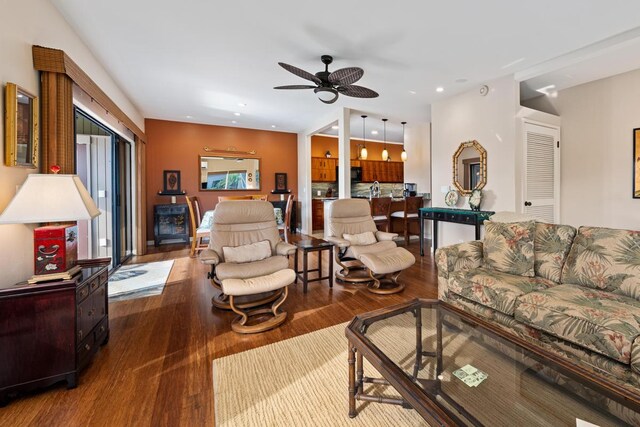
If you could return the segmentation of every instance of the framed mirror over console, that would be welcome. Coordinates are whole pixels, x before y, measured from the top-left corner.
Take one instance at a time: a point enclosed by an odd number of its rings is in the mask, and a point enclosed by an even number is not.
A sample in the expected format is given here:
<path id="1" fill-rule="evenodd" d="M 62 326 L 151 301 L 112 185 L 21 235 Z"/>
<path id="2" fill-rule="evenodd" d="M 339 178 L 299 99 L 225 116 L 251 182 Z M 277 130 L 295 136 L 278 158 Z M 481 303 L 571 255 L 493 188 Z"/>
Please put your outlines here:
<path id="1" fill-rule="evenodd" d="M 260 158 L 250 157 L 244 157 L 241 155 L 213 155 L 209 156 L 199 156 L 199 166 L 200 170 L 199 179 L 199 189 L 202 191 L 235 191 L 248 190 L 253 191 L 261 189 L 260 162 Z"/>
<path id="2" fill-rule="evenodd" d="M 461 143 L 453 156 L 453 184 L 460 193 L 465 196 L 469 196 L 473 190 L 480 190 L 486 185 L 487 179 L 487 155 L 486 151 L 478 141 L 473 140 Z"/>

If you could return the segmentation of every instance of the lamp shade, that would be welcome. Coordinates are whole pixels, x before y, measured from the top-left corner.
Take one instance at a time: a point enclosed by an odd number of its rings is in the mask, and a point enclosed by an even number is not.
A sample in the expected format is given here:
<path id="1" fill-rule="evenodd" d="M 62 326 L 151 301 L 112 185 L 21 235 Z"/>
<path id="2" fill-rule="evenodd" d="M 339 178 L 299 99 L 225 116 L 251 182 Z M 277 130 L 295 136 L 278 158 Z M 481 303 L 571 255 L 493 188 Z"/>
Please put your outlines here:
<path id="1" fill-rule="evenodd" d="M 15 196 L 0 216 L 0 224 L 58 222 L 84 220 L 92 219 L 101 213 L 80 179 L 77 175 L 39 174 L 30 174 Z"/>

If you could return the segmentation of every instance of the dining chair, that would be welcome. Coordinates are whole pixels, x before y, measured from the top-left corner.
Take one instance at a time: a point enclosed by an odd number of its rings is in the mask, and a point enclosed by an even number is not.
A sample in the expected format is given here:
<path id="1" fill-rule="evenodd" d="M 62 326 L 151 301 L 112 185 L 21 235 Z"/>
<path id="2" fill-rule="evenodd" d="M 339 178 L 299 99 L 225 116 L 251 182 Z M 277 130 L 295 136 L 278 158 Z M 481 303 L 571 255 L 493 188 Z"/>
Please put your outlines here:
<path id="1" fill-rule="evenodd" d="M 278 225 L 278 230 L 282 230 L 284 241 L 288 244 L 288 235 L 291 229 L 291 223 L 292 211 L 295 205 L 294 198 L 294 194 L 288 195 L 283 221 L 283 223 Z"/>
<path id="2" fill-rule="evenodd" d="M 423 206 L 423 198 L 419 195 L 414 197 L 405 197 L 404 204 L 404 210 L 391 213 L 391 218 L 397 218 L 402 220 L 404 231 L 405 244 L 408 246 L 409 244 L 411 232 L 410 231 L 411 224 L 415 223 L 419 225 L 419 220 L 418 209 Z"/>
<path id="3" fill-rule="evenodd" d="M 231 196 L 218 196 L 218 201 L 239 200 L 256 200 L 267 201 L 268 199 L 268 194 L 257 194 L 253 195 L 249 195 Z"/>
<path id="4" fill-rule="evenodd" d="M 377 227 L 380 229 L 380 227 L 384 227 L 383 231 L 389 232 L 390 224 L 390 213 L 392 198 L 390 197 L 375 197 L 370 199 L 371 211 L 371 215 Z"/>
<path id="5" fill-rule="evenodd" d="M 194 257 L 197 251 L 200 251 L 207 248 L 209 244 L 204 240 L 208 240 L 210 233 L 209 227 L 203 227 L 200 206 L 198 197 L 193 197 L 185 196 L 189 210 L 192 239 L 190 251 L 190 257 Z"/>

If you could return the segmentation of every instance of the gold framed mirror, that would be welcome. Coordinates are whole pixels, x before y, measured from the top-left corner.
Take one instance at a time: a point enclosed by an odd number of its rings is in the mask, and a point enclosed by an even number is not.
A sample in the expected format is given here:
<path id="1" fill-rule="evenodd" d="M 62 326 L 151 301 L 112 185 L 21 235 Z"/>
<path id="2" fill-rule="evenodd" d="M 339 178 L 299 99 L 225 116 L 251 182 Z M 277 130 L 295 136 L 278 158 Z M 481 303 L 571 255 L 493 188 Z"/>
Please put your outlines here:
<path id="1" fill-rule="evenodd" d="M 34 168 L 38 168 L 39 151 L 38 153 L 39 129 L 38 121 L 39 113 L 39 102 L 38 97 L 31 94 L 13 83 L 7 83 L 5 87 L 5 165 Z"/>
<path id="2" fill-rule="evenodd" d="M 456 188 L 462 195 L 467 196 L 471 194 L 472 190 L 485 188 L 487 178 L 487 152 L 477 140 L 462 142 L 453 156 L 453 183 Z"/>
<path id="3" fill-rule="evenodd" d="M 199 156 L 200 179 L 198 188 L 202 191 L 239 191 L 246 190 L 251 191 L 260 190 L 261 186 L 260 178 L 260 159 L 253 157 L 231 156 Z"/>

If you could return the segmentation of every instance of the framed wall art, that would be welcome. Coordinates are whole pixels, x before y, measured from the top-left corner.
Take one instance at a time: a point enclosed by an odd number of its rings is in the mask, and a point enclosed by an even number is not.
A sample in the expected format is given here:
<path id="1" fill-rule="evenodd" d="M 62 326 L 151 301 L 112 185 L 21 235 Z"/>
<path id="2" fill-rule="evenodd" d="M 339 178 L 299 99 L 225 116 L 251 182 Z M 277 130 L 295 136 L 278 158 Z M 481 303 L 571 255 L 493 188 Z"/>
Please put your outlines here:
<path id="1" fill-rule="evenodd" d="M 38 168 L 39 158 L 38 144 L 39 138 L 39 102 L 38 97 L 31 94 L 13 83 L 7 83 L 5 87 L 5 103 L 6 107 L 5 126 L 5 166 L 17 166 L 33 168 Z"/>
<path id="2" fill-rule="evenodd" d="M 633 148 L 633 198 L 640 199 L 640 128 L 634 129 Z"/>
<path id="3" fill-rule="evenodd" d="M 286 192 L 288 191 L 287 186 L 287 173 L 275 173 L 275 192 Z"/>
<path id="4" fill-rule="evenodd" d="M 181 179 L 180 174 L 182 173 L 178 170 L 164 170 L 163 173 L 163 189 L 162 193 L 167 194 L 183 194 L 181 187 Z"/>

